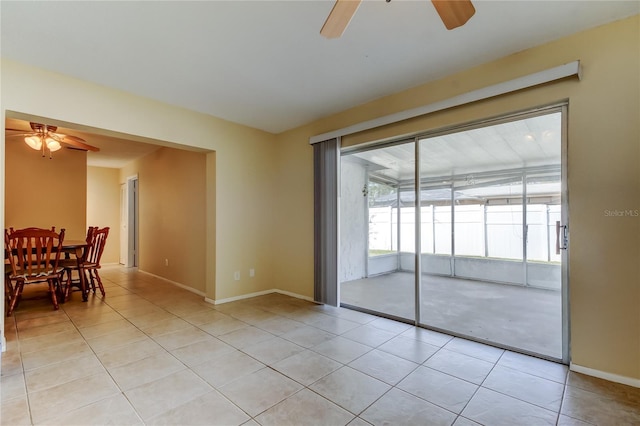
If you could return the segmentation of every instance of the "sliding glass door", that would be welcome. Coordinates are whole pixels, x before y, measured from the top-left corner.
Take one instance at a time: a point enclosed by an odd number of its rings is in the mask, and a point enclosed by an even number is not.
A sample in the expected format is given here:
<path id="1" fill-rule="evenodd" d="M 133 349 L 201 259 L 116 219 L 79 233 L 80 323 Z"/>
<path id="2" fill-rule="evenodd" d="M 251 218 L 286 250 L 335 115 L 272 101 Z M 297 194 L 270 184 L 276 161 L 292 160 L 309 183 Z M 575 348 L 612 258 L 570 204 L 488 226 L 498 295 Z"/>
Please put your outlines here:
<path id="1" fill-rule="evenodd" d="M 558 108 L 417 138 L 390 145 L 344 152 L 341 158 L 341 301 L 344 305 L 501 346 L 561 360 L 566 353 L 566 316 L 562 262 L 565 254 L 558 230 L 564 230 L 562 180 L 562 110 Z"/>
<path id="2" fill-rule="evenodd" d="M 415 182 L 414 141 L 378 148 L 341 156 L 340 199 L 340 264 L 339 277 L 342 304 L 365 311 L 379 313 L 391 318 L 413 322 L 415 318 L 415 205 Z"/>

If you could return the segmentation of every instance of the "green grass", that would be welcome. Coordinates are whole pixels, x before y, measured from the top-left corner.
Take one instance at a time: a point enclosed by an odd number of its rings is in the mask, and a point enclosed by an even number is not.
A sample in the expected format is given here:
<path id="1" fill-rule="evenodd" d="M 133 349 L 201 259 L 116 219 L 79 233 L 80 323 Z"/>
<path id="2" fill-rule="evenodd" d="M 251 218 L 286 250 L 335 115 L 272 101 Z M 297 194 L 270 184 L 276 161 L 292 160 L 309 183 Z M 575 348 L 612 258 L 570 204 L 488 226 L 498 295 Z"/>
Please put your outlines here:
<path id="1" fill-rule="evenodd" d="M 371 249 L 370 251 L 369 249 L 369 256 L 371 257 L 381 255 L 396 253 L 394 250 L 375 250 Z"/>

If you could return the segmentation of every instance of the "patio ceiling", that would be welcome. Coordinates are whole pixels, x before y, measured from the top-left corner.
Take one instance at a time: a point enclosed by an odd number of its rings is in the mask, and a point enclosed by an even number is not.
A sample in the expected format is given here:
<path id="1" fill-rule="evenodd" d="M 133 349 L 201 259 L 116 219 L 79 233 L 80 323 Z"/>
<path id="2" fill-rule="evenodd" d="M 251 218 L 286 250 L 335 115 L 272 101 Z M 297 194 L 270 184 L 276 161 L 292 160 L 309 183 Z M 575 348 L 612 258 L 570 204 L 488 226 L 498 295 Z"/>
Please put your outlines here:
<path id="1" fill-rule="evenodd" d="M 482 173 L 499 170 L 509 170 L 542 166 L 559 165 L 561 156 L 561 113 L 553 113 L 500 124 L 420 139 L 420 169 L 422 178 L 433 178 Z M 398 181 L 413 180 L 415 167 L 413 142 L 350 154 L 366 165 L 371 175 Z"/>

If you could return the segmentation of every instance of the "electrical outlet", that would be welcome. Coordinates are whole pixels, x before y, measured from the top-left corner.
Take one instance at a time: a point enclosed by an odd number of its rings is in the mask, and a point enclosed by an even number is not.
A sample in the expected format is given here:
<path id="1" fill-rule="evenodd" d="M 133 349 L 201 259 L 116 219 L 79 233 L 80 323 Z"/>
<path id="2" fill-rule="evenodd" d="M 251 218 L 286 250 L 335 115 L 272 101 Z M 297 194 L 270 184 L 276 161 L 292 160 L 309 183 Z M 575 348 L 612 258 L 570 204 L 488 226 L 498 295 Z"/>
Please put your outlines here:
<path id="1" fill-rule="evenodd" d="M 234 280 L 239 281 L 240 279 L 240 271 L 236 271 L 235 273 L 234 271 Z"/>
<path id="2" fill-rule="evenodd" d="M 254 276 L 255 278 L 255 269 L 253 268 L 252 267 L 249 271 L 249 276 L 253 278 Z"/>
<path id="3" fill-rule="evenodd" d="M 165 259 L 164 263 L 165 261 L 165 266 L 169 266 L 169 261 L 170 260 L 166 259 Z"/>

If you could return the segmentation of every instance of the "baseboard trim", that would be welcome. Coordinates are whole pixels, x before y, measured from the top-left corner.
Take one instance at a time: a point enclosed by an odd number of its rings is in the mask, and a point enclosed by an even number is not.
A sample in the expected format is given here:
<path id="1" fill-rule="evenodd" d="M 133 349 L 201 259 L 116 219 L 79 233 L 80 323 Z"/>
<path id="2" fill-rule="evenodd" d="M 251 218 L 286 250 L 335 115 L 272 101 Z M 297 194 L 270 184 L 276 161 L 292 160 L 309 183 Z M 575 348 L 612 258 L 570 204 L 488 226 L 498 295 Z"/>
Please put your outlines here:
<path id="1" fill-rule="evenodd" d="M 273 289 L 250 293 L 246 294 L 223 299 L 212 299 L 207 297 L 205 292 L 200 291 L 182 284 L 143 270 L 138 268 L 138 272 L 154 277 L 186 290 L 203 297 L 205 302 L 215 305 L 218 305 L 222 304 L 269 294 L 273 293 L 277 293 L 304 300 L 314 302 L 313 298 L 284 290 L 277 289 Z"/>
<path id="2" fill-rule="evenodd" d="M 315 302 L 312 297 L 305 296 L 295 293 L 283 290 L 278 289 L 274 289 L 273 292 L 274 292 L 292 297 L 299 299 L 305 300 L 311 302 Z"/>
<path id="3" fill-rule="evenodd" d="M 209 299 L 207 298 L 204 300 L 215 305 L 219 305 L 222 304 L 255 297 L 269 294 L 273 292 L 273 290 L 266 290 L 264 291 L 260 291 L 232 297 L 221 299 Z"/>
<path id="4" fill-rule="evenodd" d="M 570 366 L 570 370 L 579 373 L 599 378 L 613 382 L 631 386 L 633 387 L 640 388 L 640 379 L 630 378 L 632 377 L 623 376 L 594 369 L 586 367 L 571 363 Z"/>
<path id="5" fill-rule="evenodd" d="M 295 293 L 277 289 L 268 290 L 241 295 L 228 298 L 214 300 L 209 298 L 205 297 L 205 302 L 210 303 L 216 305 L 242 300 L 265 295 L 273 293 L 277 293 L 300 299 L 308 301 L 313 302 L 312 298 Z"/>
<path id="6" fill-rule="evenodd" d="M 161 276 L 145 271 L 138 269 L 138 272 L 140 272 L 150 276 L 154 277 L 181 288 L 191 292 L 200 296 L 205 297 L 206 293 L 185 285 L 178 282 L 173 281 Z"/>

